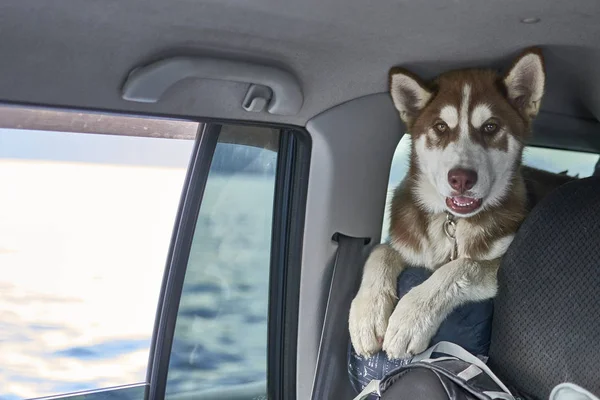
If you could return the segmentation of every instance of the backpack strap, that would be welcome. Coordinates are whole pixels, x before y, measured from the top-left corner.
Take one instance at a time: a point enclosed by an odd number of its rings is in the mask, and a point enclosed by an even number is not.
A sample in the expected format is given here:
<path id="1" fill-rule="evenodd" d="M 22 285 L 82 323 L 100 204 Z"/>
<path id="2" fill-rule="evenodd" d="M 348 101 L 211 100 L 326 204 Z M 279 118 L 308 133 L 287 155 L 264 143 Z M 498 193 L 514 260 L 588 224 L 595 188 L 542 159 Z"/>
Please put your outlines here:
<path id="1" fill-rule="evenodd" d="M 381 396 L 380 385 L 381 380 L 372 380 L 353 400 L 363 400 L 365 399 L 372 394 L 377 394 L 375 395 Z"/>
<path id="2" fill-rule="evenodd" d="M 435 361 L 435 359 L 431 359 L 432 354 L 436 352 L 446 354 L 457 358 L 476 366 L 487 374 L 496 384 L 512 398 L 511 392 L 489 368 L 484 362 L 461 347 L 453 343 L 442 341 L 429 348 L 422 353 L 415 356 L 411 359 L 410 363 L 419 362 L 428 362 Z M 462 373 L 466 373 L 465 369 Z"/>

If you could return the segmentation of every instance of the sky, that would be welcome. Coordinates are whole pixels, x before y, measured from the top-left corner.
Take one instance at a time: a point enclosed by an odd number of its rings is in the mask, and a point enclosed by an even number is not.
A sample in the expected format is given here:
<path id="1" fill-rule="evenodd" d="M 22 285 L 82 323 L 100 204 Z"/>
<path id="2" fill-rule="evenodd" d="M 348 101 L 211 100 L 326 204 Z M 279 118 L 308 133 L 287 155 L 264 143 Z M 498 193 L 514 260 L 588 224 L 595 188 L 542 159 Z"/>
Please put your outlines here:
<path id="1" fill-rule="evenodd" d="M 129 137 L 125 136 L 36 131 L 25 131 L 9 129 L 0 129 L 0 159 L 38 159 L 58 161 L 138 165 L 186 168 L 193 145 L 191 140 Z"/>
<path id="2" fill-rule="evenodd" d="M 9 129 L 0 129 L 0 159 L 19 159 L 78 162 L 180 168 L 187 168 L 194 143 L 192 140 L 132 137 L 128 136 L 36 131 L 28 131 Z M 219 142 L 213 158 L 213 171 L 224 173 L 266 173 L 275 173 L 275 164 L 265 165 L 255 161 L 267 150 Z"/>

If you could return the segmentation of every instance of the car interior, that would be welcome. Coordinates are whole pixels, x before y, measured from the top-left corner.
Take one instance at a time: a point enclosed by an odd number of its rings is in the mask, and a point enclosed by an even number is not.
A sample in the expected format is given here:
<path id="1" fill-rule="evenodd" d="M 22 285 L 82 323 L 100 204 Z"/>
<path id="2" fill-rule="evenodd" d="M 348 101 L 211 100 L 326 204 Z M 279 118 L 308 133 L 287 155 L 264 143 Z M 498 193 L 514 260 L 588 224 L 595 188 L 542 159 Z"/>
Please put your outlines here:
<path id="1" fill-rule="evenodd" d="M 137 386 L 102 392 L 120 399 L 351 399 L 357 394 L 349 382 L 347 366 L 349 303 L 361 277 L 362 264 L 373 245 L 385 240 L 391 178 L 397 182 L 392 166 L 402 139 L 409 136 L 388 93 L 388 70 L 399 65 L 427 79 L 447 70 L 466 67 L 507 68 L 515 55 L 531 45 L 543 50 L 547 75 L 545 96 L 528 145 L 531 149 L 563 150 L 572 156 L 600 154 L 600 44 L 599 3 L 589 0 L 562 2 L 502 0 L 493 2 L 424 0 L 420 1 L 381 0 L 377 2 L 326 0 L 285 1 L 137 0 L 3 0 L 0 6 L 0 102 L 0 125 L 4 128 L 69 129 L 55 116 L 65 114 L 147 118 L 175 137 L 195 142 L 170 251 L 151 345 L 148 374 L 141 396 Z M 218 140 L 266 149 L 288 149 L 294 157 L 278 158 L 276 185 L 289 189 L 290 197 L 275 195 L 270 279 L 269 294 L 269 346 L 267 379 L 238 386 L 231 384 L 209 390 L 170 393 L 165 384 L 171 348 L 179 299 L 167 297 L 184 287 L 185 266 L 179 273 L 171 268 L 187 261 L 212 155 Z M 599 299 L 600 273 L 600 162 L 582 180 L 560 188 L 528 216 L 503 261 L 499 274 L 500 290 L 495 302 L 489 365 L 512 388 L 534 399 L 546 399 L 554 386 L 563 381 L 575 382 L 600 396 L 600 376 L 595 365 L 600 355 Z M 362 249 L 346 267 L 336 264 L 340 237 L 359 239 Z M 322 341 L 325 315 L 337 322 L 334 339 Z M 66 390 L 52 398 L 102 399 L 85 394 L 69 394 Z M 199 134 L 185 130 L 171 121 L 193 123 Z M 27 109 L 54 112 L 29 120 Z M 341 300 L 331 301 L 332 289 L 343 291 Z M 94 123 L 92 118 L 77 125 L 80 131 Z M 316 373 L 319 360 L 327 360 L 327 367 Z M 234 126 L 245 127 L 237 138 Z"/>

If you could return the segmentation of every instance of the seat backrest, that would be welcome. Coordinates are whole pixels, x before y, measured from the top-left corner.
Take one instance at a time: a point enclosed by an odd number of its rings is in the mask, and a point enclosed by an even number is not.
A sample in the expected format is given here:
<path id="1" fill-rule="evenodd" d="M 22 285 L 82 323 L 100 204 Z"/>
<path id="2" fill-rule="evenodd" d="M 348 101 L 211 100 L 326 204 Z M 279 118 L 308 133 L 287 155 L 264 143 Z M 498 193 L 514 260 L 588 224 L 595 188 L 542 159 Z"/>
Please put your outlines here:
<path id="1" fill-rule="evenodd" d="M 538 399 L 547 399 L 554 385 L 567 381 L 578 384 L 596 395 L 600 395 L 600 177 L 579 180 L 562 186 L 552 193 L 535 208 L 523 224 L 503 260 L 499 273 L 499 290 L 495 305 L 490 352 L 490 367 L 502 378 L 519 390 Z"/>

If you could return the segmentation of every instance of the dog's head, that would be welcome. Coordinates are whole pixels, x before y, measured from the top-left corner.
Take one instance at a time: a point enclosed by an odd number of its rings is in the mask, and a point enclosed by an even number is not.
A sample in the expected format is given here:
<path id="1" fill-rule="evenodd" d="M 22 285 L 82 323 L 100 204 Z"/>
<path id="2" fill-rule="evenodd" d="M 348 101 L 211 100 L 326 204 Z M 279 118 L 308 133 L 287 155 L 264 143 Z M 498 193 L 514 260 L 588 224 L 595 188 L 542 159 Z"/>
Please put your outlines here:
<path id="1" fill-rule="evenodd" d="M 538 113 L 544 90 L 545 74 L 541 52 L 536 49 L 529 49 L 520 56 L 503 77 L 493 71 L 468 69 L 448 72 L 441 75 L 432 82 L 426 83 L 408 71 L 394 67 L 390 72 L 390 92 L 395 105 L 412 138 L 412 161 L 417 173 L 415 189 L 419 203 L 431 212 L 448 211 L 458 216 L 468 217 L 476 214 L 482 210 L 500 204 L 510 189 L 514 174 L 521 162 L 524 141 L 530 130 L 531 122 Z"/>

